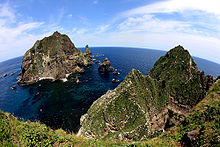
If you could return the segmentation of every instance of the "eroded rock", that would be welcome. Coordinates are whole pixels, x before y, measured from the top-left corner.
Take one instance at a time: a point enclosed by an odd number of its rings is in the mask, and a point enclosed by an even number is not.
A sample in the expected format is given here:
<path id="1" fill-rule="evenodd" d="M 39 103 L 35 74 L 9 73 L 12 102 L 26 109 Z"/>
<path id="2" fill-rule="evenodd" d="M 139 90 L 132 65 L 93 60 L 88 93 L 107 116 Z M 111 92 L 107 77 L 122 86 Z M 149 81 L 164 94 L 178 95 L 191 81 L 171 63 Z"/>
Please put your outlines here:
<path id="1" fill-rule="evenodd" d="M 111 64 L 108 58 L 105 58 L 105 60 L 103 60 L 98 69 L 98 71 L 102 73 L 105 72 L 111 72 L 115 70 L 113 69 L 115 68 L 111 67 Z"/>
<path id="2" fill-rule="evenodd" d="M 36 42 L 32 48 L 27 51 L 23 57 L 23 59 L 21 67 L 21 74 L 22 78 L 19 82 L 20 85 L 26 85 L 35 83 L 40 80 L 43 79 L 47 79 L 58 80 L 65 79 L 67 74 L 72 74 L 84 72 L 84 67 L 89 65 L 92 64 L 92 58 L 91 56 L 92 54 L 88 47 L 88 45 L 86 46 L 86 50 L 84 54 L 79 50 L 78 50 L 67 35 L 61 34 L 58 32 L 54 32 L 52 36 L 46 37 L 44 39 L 36 41 Z"/>

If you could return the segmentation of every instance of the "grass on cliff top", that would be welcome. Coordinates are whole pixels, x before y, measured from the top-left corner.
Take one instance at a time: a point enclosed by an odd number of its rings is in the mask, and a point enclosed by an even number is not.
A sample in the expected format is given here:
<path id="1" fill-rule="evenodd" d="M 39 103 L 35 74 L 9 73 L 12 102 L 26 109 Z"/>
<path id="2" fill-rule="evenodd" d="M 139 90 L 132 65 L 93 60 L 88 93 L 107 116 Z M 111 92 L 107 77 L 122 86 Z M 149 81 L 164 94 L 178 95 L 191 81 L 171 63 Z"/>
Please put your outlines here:
<path id="1" fill-rule="evenodd" d="M 17 118 L 12 115 L 11 114 L 0 111 L 0 146 L 26 146 L 77 146 L 81 147 L 92 146 L 123 146 L 123 144 L 127 144 L 125 142 L 109 141 L 103 141 L 92 139 L 88 139 L 81 137 L 77 136 L 74 134 L 69 134 L 62 130 L 63 129 L 53 130 L 51 129 L 44 124 L 42 124 L 39 122 L 35 122 L 25 121 L 27 122 L 17 120 Z"/>
<path id="2" fill-rule="evenodd" d="M 102 140 L 88 139 L 76 136 L 75 134 L 68 134 L 61 129 L 57 130 L 53 130 L 45 125 L 38 122 L 32 122 L 28 121 L 26 122 L 17 120 L 17 118 L 10 114 L 0 111 L 0 145 L 3 146 L 81 146 L 95 146 L 93 147 L 100 146 L 151 146 L 179 146 L 183 139 L 184 135 L 193 130 L 200 128 L 202 132 L 198 135 L 196 140 L 191 143 L 191 145 L 196 146 L 220 146 L 220 83 L 219 79 L 212 87 L 209 91 L 206 97 L 198 104 L 194 107 L 189 115 L 182 120 L 181 120 L 179 124 L 171 129 L 171 130 L 156 138 L 147 141 L 132 143 L 134 144 L 125 141 L 123 142 L 111 140 Z"/>

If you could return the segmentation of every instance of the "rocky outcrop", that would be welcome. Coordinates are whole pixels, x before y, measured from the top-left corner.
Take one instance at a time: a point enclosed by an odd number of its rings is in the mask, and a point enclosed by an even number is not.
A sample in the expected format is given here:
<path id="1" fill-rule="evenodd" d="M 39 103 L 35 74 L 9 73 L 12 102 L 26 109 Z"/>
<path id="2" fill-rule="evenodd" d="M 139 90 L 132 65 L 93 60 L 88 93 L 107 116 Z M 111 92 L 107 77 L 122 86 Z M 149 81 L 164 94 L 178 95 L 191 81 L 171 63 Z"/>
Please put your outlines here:
<path id="1" fill-rule="evenodd" d="M 86 50 L 84 54 L 79 50 L 78 50 L 67 35 L 61 34 L 58 32 L 54 32 L 52 36 L 46 37 L 44 39 L 36 41 L 36 42 L 32 48 L 27 51 L 23 57 L 23 59 L 21 67 L 21 74 L 22 78 L 21 79 L 18 83 L 21 85 L 26 85 L 35 83 L 39 80 L 46 79 L 59 80 L 65 78 L 67 74 L 71 74 L 84 72 L 84 68 L 82 67 L 92 64 L 91 54 L 92 54 L 88 47 L 88 45 L 86 46 Z"/>
<path id="2" fill-rule="evenodd" d="M 105 58 L 105 60 L 103 60 L 98 69 L 98 71 L 102 73 L 105 72 L 111 72 L 115 70 L 113 69 L 115 68 L 111 67 L 111 64 L 108 58 Z"/>
<path id="3" fill-rule="evenodd" d="M 86 45 L 86 49 L 84 55 L 87 59 L 88 60 L 88 64 L 93 64 L 92 55 L 91 49 L 90 51 L 88 45 Z"/>
<path id="4" fill-rule="evenodd" d="M 93 62 L 97 63 L 101 63 L 100 62 L 99 60 L 97 60 Z"/>
<path id="5" fill-rule="evenodd" d="M 193 106 L 203 99 L 208 89 L 212 82 L 211 78 L 206 77 L 203 72 L 199 71 L 197 66 L 193 59 L 190 55 L 188 51 L 181 46 L 177 46 L 168 52 L 158 60 L 146 76 L 144 76 L 137 70 L 133 69 L 119 85 L 114 90 L 109 91 L 94 102 L 86 114 L 82 116 L 81 123 L 80 134 L 87 137 L 98 138 L 111 138 L 118 139 L 139 140 L 143 140 L 161 133 L 165 130 L 174 125 L 185 115 L 190 111 Z"/>

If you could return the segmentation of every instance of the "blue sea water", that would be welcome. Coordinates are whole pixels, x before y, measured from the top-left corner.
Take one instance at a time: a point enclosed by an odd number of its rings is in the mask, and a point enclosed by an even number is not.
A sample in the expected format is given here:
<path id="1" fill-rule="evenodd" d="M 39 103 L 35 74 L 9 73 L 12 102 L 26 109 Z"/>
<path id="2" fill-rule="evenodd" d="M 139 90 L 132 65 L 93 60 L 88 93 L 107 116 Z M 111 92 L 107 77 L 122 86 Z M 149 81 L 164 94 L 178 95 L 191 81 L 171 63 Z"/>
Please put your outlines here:
<path id="1" fill-rule="evenodd" d="M 22 57 L 20 57 L 5 61 L 0 63 L 0 76 L 7 72 L 8 76 L 0 79 L 0 110 L 11 113 L 21 119 L 27 120 L 38 121 L 38 120 L 55 129 L 62 128 L 68 131 L 77 132 L 80 126 L 79 122 L 81 115 L 85 114 L 94 101 L 109 90 L 113 89 L 122 81 L 132 68 L 139 69 L 145 76 L 158 58 L 166 53 L 165 51 L 153 50 L 147 49 L 112 47 L 94 47 L 96 48 L 91 48 L 93 55 L 100 54 L 104 54 L 104 56 L 94 56 L 93 59 L 101 61 L 108 57 L 112 65 L 120 74 L 116 76 L 111 73 L 107 74 L 101 74 L 97 71 L 99 64 L 94 64 L 91 66 L 86 68 L 86 73 L 79 75 L 80 83 L 76 84 L 70 75 L 67 82 L 58 81 L 52 82 L 45 80 L 30 86 L 20 86 L 16 84 L 16 79 L 20 70 L 22 59 Z M 194 57 L 194 59 L 200 70 L 204 70 L 206 74 L 210 74 L 216 77 L 220 74 L 220 65 L 206 60 Z M 113 77 L 121 81 L 118 83 L 112 83 Z M 10 87 L 16 85 L 18 89 L 12 90 Z M 16 73 L 10 77 L 9 73 Z"/>

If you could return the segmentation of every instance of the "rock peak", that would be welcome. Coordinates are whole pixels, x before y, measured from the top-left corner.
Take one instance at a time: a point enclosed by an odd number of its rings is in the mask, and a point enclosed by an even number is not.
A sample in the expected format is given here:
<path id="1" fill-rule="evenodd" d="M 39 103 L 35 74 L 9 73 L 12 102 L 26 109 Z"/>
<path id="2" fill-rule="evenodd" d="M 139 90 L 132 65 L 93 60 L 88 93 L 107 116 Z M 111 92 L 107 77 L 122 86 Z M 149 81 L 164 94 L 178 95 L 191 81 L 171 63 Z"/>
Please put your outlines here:
<path id="1" fill-rule="evenodd" d="M 62 34 L 57 31 L 55 31 L 52 36 L 60 36 Z"/>

